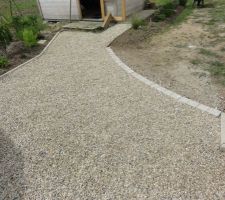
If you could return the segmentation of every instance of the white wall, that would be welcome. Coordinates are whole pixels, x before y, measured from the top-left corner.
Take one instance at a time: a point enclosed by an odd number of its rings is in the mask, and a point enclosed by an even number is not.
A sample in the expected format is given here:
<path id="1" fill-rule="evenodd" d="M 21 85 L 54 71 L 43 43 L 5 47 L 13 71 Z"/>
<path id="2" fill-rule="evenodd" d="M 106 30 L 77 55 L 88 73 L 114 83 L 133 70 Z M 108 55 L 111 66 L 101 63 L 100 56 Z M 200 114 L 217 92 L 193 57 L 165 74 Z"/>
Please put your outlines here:
<path id="1" fill-rule="evenodd" d="M 144 0 L 126 0 L 126 10 L 127 16 L 132 14 L 143 9 L 144 5 Z"/>
<path id="2" fill-rule="evenodd" d="M 122 4 L 122 0 L 109 0 L 107 1 L 106 2 L 106 13 L 110 12 L 115 16 L 121 16 L 122 14 L 122 10 L 121 8 Z M 144 4 L 144 0 L 126 0 L 126 10 L 127 16 L 132 14 L 143 9 Z"/>
<path id="3" fill-rule="evenodd" d="M 69 20 L 70 18 L 70 0 L 39 0 L 39 1 L 43 16 L 44 19 L 49 20 Z M 77 0 L 71 0 L 72 5 L 71 8 L 71 19 L 75 20 L 76 19 L 80 19 L 80 16 L 77 4 Z"/>

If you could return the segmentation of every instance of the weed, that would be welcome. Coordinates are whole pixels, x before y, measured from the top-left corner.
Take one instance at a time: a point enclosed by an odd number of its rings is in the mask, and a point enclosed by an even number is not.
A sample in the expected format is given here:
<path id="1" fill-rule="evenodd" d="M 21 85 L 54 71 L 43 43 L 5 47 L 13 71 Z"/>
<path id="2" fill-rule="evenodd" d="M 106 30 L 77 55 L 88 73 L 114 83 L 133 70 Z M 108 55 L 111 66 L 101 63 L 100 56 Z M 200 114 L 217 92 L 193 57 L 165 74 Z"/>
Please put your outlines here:
<path id="1" fill-rule="evenodd" d="M 8 59 L 6 57 L 0 56 L 0 68 L 2 68 L 7 67 L 8 63 Z"/>
<path id="2" fill-rule="evenodd" d="M 132 22 L 132 28 L 134 29 L 138 29 L 140 27 L 145 25 L 145 21 L 142 19 L 135 17 L 133 17 L 132 20 L 131 24 Z"/>
<path id="3" fill-rule="evenodd" d="M 3 45 L 4 47 L 8 46 L 6 45 L 9 44 L 12 39 L 12 36 L 10 31 L 7 25 L 2 23 L 1 25 L 0 23 L 0 45 Z"/>
<path id="4" fill-rule="evenodd" d="M 32 32 L 34 31 L 30 29 L 24 29 L 23 32 L 23 38 L 24 44 L 28 47 L 32 47 L 36 45 L 37 43 L 37 37 L 36 33 Z"/>

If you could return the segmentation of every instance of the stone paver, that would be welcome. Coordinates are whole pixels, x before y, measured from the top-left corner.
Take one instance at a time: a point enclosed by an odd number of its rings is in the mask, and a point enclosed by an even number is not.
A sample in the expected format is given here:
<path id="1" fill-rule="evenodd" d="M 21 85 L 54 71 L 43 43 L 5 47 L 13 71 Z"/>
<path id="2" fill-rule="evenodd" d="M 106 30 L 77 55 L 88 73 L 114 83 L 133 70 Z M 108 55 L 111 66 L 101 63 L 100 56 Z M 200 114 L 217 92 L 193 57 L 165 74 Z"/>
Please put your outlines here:
<path id="1" fill-rule="evenodd" d="M 178 102 L 160 93 L 141 82 L 119 67 L 112 59 L 105 47 L 114 38 L 128 28 L 126 24 L 121 24 L 113 27 L 103 33 L 75 32 L 62 32 L 44 54 L 39 58 L 0 79 L 0 199 L 93 199 L 220 199 L 224 199 L 225 191 L 225 154 L 219 151 L 220 119 Z"/>

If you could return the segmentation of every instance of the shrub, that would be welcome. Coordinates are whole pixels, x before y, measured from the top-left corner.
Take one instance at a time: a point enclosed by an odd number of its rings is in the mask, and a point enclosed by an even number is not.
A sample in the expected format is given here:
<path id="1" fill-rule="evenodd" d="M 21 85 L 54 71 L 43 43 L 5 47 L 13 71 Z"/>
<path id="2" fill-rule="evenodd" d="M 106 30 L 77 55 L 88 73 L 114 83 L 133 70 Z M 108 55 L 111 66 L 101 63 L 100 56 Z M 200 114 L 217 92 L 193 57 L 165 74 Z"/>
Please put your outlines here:
<path id="1" fill-rule="evenodd" d="M 8 64 L 8 59 L 6 57 L 0 56 L 0 68 L 6 67 Z"/>
<path id="2" fill-rule="evenodd" d="M 155 22 L 164 21 L 166 19 L 166 15 L 164 14 L 158 14 L 154 16 L 154 20 Z"/>
<path id="3" fill-rule="evenodd" d="M 23 37 L 23 30 L 25 29 L 29 29 L 33 31 L 33 33 L 38 35 L 39 33 L 44 27 L 42 20 L 39 17 L 31 15 L 29 16 L 16 16 L 12 17 L 12 25 L 16 32 L 17 37 L 20 39 L 24 38 Z"/>
<path id="4" fill-rule="evenodd" d="M 144 26 L 145 25 L 145 21 L 142 19 L 135 17 L 133 18 L 132 19 L 132 28 L 134 29 L 138 29 L 140 26 Z"/>
<path id="5" fill-rule="evenodd" d="M 187 5 L 187 1 L 189 0 L 179 0 L 179 5 L 185 7 Z"/>
<path id="6" fill-rule="evenodd" d="M 175 10 L 178 4 L 176 1 L 172 1 L 174 2 L 170 2 L 162 6 L 162 10 Z"/>
<path id="7" fill-rule="evenodd" d="M 32 31 L 34 30 L 28 29 L 24 29 L 22 33 L 23 37 L 23 39 L 25 46 L 30 47 L 32 47 L 36 45 L 37 43 L 37 34 Z"/>
<path id="8" fill-rule="evenodd" d="M 4 45 L 2 46 L 6 47 L 6 45 L 10 43 L 12 39 L 12 36 L 10 31 L 7 25 L 5 24 L 0 24 L 0 45 Z"/>
<path id="9" fill-rule="evenodd" d="M 164 5 L 160 8 L 160 13 L 166 15 L 164 16 L 169 17 L 173 15 L 174 13 L 175 15 L 175 11 L 177 7 L 178 3 L 177 1 L 173 1 L 171 2 L 170 2 Z"/>

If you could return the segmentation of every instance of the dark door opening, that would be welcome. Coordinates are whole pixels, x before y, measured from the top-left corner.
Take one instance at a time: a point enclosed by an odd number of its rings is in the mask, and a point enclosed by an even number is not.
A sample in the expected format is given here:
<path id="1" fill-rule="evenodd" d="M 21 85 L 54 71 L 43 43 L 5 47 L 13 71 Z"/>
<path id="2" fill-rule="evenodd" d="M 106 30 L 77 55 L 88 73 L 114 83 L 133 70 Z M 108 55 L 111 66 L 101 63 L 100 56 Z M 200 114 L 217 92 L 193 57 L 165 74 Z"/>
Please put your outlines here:
<path id="1" fill-rule="evenodd" d="M 83 18 L 94 19 L 100 19 L 101 17 L 101 13 L 100 0 L 80 0 L 81 8 L 81 10 Z"/>

